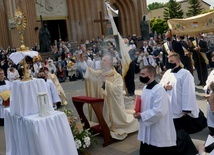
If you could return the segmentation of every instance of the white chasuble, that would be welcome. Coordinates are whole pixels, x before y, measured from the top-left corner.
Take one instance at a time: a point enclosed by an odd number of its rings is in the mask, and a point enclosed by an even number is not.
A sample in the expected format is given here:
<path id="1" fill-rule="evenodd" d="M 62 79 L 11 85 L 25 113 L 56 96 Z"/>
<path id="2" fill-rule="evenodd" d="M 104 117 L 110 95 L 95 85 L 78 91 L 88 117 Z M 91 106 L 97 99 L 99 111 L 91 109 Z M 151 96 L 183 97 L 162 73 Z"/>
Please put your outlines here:
<path id="1" fill-rule="evenodd" d="M 123 81 L 121 75 L 117 73 L 115 69 L 111 69 L 110 71 L 104 73 L 100 70 L 96 71 L 88 67 L 86 71 L 85 77 L 86 81 L 86 90 L 87 96 L 92 97 L 104 98 L 103 116 L 108 126 L 109 126 L 112 138 L 119 139 L 117 140 L 122 140 L 126 137 L 128 133 L 130 133 L 134 132 L 138 130 L 139 125 L 136 119 L 135 120 L 132 114 L 127 114 L 125 109 L 123 91 Z M 105 87 L 103 90 L 102 86 L 103 84 L 99 77 L 102 74 L 106 76 Z M 90 112 L 89 110 L 89 114 L 91 114 Z"/>

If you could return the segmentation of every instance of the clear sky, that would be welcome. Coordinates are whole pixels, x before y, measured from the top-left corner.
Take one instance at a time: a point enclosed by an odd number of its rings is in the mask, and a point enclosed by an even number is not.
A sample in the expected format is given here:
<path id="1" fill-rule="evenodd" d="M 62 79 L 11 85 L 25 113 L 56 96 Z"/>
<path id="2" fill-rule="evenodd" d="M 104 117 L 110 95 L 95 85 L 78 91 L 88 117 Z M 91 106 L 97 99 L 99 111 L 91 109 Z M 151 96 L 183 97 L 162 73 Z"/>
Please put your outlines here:
<path id="1" fill-rule="evenodd" d="M 147 5 L 153 3 L 154 2 L 165 3 L 169 1 L 170 0 L 147 0 Z M 214 6 L 214 0 L 203 0 L 212 6 L 210 7 L 213 8 Z M 179 1 L 181 0 L 177 0 L 175 1 Z"/>

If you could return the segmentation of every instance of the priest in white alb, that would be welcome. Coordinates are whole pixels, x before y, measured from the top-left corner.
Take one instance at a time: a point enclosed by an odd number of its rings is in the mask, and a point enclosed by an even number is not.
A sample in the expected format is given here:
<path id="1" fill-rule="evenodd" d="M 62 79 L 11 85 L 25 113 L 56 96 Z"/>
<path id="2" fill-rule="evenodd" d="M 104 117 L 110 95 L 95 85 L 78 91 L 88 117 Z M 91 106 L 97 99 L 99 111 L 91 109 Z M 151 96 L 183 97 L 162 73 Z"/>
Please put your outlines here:
<path id="1" fill-rule="evenodd" d="M 86 90 L 87 96 L 91 97 L 104 98 L 104 103 L 103 112 L 104 118 L 109 128 L 111 133 L 111 137 L 115 139 L 122 140 L 126 137 L 128 133 L 130 133 L 134 132 L 138 130 L 139 125 L 136 119 L 135 120 L 132 114 L 128 114 L 125 108 L 124 102 L 123 89 L 123 80 L 121 75 L 114 69 L 113 64 L 113 58 L 111 54 L 106 54 L 102 57 L 101 64 L 102 70 L 96 70 L 96 71 L 89 67 L 87 67 L 86 63 L 83 59 L 81 55 L 80 56 L 81 63 L 78 65 L 81 65 L 82 69 L 86 70 L 85 77 L 84 76 L 86 83 Z M 89 117 L 92 113 L 91 110 L 90 112 L 89 110 Z M 94 121 L 94 118 L 91 119 Z M 92 117 L 94 116 L 93 114 Z"/>

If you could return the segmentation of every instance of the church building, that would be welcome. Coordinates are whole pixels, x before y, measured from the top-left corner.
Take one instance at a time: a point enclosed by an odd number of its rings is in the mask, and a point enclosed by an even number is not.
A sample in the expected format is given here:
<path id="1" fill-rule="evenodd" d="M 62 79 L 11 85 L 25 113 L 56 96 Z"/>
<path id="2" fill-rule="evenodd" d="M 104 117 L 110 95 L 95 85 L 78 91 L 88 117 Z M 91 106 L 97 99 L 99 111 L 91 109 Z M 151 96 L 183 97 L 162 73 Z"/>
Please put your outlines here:
<path id="1" fill-rule="evenodd" d="M 41 18 L 46 24 L 51 36 L 52 43 L 60 38 L 65 41 L 76 42 L 84 42 L 87 40 L 97 39 L 98 37 L 102 38 L 104 36 L 108 35 L 109 31 L 109 23 L 105 3 L 106 0 L 0 0 L 0 35 L 1 33 L 0 42 L 0 48 L 6 49 L 9 45 L 11 48 L 20 46 L 20 37 L 19 33 L 15 28 L 14 21 L 14 17 L 15 11 L 19 8 L 23 11 L 25 15 L 27 20 L 27 24 L 26 29 L 24 32 L 24 41 L 25 45 L 29 47 L 33 47 L 35 43 L 39 43 L 39 31 L 42 26 Z M 129 36 L 135 34 L 139 37 L 141 35 L 140 28 L 140 23 L 143 16 L 148 14 L 147 9 L 147 5 L 146 0 L 108 0 L 109 4 L 114 9 L 113 14 L 115 22 L 117 26 L 118 30 L 122 36 Z"/>

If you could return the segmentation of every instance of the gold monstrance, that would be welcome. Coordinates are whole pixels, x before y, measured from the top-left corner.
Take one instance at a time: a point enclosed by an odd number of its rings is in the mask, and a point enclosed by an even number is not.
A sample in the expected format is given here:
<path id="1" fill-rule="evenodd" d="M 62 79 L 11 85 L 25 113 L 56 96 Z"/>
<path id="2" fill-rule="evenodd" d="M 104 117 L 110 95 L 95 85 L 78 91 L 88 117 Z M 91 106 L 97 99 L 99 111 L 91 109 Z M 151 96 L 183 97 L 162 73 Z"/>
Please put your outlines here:
<path id="1" fill-rule="evenodd" d="M 22 9 L 18 8 L 15 13 L 14 20 L 15 27 L 18 31 L 20 35 L 21 44 L 20 48 L 17 48 L 17 51 L 20 52 L 27 52 L 29 51 L 29 47 L 25 47 L 24 42 L 24 35 L 23 35 L 26 28 L 27 22 L 27 20 L 25 14 L 20 10 Z M 28 73 L 27 68 L 27 64 L 25 58 L 25 56 L 22 61 L 23 63 L 24 69 L 24 73 L 23 73 L 24 75 L 22 80 L 24 81 L 31 80 L 31 79 Z"/>

